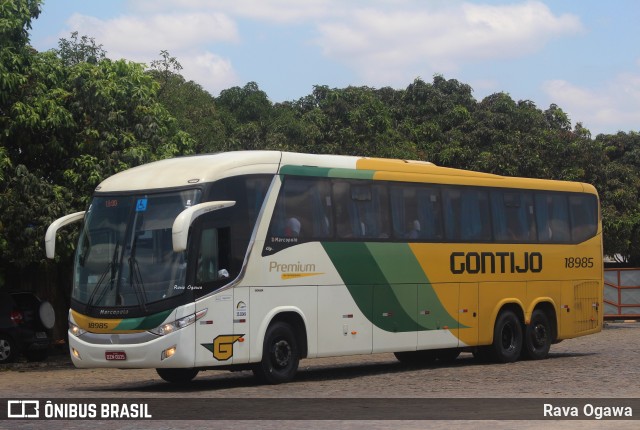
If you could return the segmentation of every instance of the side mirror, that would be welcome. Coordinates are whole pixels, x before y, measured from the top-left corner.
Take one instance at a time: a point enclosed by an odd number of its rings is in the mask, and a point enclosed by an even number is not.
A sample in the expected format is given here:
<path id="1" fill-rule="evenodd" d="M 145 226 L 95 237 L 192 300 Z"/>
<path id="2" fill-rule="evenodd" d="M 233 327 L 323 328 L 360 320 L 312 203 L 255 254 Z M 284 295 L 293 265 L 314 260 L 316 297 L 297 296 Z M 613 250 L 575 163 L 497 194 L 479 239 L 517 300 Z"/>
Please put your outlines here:
<path id="1" fill-rule="evenodd" d="M 187 244 L 189 228 L 195 219 L 206 213 L 234 206 L 237 203 L 234 201 L 216 201 L 210 202 L 201 203 L 186 209 L 177 216 L 172 227 L 172 244 L 174 252 L 179 252 L 187 250 Z"/>
<path id="2" fill-rule="evenodd" d="M 47 258 L 52 259 L 55 257 L 55 246 L 56 234 L 58 230 L 62 227 L 72 223 L 77 222 L 83 219 L 86 211 L 82 211 L 71 214 L 62 217 L 50 224 L 45 235 L 45 244 L 46 254 Z"/>

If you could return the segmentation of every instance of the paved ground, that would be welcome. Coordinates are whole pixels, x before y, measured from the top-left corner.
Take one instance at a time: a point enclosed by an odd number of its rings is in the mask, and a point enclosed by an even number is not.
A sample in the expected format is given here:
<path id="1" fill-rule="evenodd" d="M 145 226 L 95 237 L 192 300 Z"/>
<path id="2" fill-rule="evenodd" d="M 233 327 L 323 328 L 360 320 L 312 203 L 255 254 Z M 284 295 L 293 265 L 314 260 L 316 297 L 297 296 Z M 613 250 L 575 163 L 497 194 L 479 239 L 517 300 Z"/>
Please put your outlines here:
<path id="1" fill-rule="evenodd" d="M 189 388 L 176 388 L 162 381 L 153 370 L 74 369 L 65 355 L 54 356 L 47 364 L 19 363 L 0 367 L 0 398 L 168 398 L 180 399 L 181 407 L 188 407 L 188 399 L 208 398 L 214 405 L 217 398 L 469 398 L 469 402 L 485 398 L 625 398 L 640 399 L 640 323 L 609 323 L 600 334 L 564 341 L 552 347 L 549 359 L 541 361 L 522 361 L 511 364 L 479 364 L 468 354 L 463 354 L 450 366 L 404 367 L 390 354 L 310 360 L 302 360 L 299 374 L 294 382 L 276 386 L 258 385 L 250 372 L 207 371 L 200 374 Z M 245 422 L 239 427 L 272 428 L 325 428 L 330 427 L 375 429 L 380 428 L 451 428 L 451 423 L 428 421 L 311 421 L 295 422 L 289 421 Z M 456 423 L 455 428 L 538 428 L 543 425 L 555 428 L 640 428 L 640 422 L 567 421 L 563 422 L 521 421 L 468 421 Z M 198 422 L 162 422 L 154 421 L 143 428 L 197 428 L 203 425 Z M 94 423 L 93 427 L 124 428 L 141 428 L 140 422 L 135 425 L 119 422 L 101 424 Z M 237 427 L 239 422 L 206 422 L 206 427 L 226 428 Z M 41 428 L 45 422 L 22 423 L 23 428 Z M 63 421 L 47 423 L 47 428 L 62 428 Z M 83 428 L 78 421 L 65 424 L 64 428 Z M 633 413 L 640 415 L 640 408 Z"/>

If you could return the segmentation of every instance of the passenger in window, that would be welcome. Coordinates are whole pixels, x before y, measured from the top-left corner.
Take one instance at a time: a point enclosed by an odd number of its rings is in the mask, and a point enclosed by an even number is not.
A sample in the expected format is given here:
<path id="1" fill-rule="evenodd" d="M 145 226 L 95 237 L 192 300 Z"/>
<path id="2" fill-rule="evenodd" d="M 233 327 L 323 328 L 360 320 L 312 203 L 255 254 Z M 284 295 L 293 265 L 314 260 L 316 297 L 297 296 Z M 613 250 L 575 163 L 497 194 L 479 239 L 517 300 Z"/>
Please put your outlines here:
<path id="1" fill-rule="evenodd" d="M 285 225 L 284 232 L 285 237 L 300 237 L 301 225 L 300 221 L 296 218 L 294 217 L 290 217 L 292 218 L 288 218 Z"/>
<path id="2" fill-rule="evenodd" d="M 407 238 L 411 239 L 415 239 L 419 238 L 421 229 L 421 226 L 419 220 L 414 220 L 410 223 L 409 228 L 409 232 L 407 236 Z"/>

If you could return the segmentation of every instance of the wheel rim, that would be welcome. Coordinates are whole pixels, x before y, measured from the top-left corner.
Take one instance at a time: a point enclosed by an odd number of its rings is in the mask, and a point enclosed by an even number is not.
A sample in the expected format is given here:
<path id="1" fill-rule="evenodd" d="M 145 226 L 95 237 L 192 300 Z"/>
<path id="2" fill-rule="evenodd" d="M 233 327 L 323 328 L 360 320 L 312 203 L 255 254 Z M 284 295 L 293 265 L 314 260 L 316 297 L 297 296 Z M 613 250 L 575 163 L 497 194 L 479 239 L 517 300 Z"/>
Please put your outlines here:
<path id="1" fill-rule="evenodd" d="M 0 339 L 0 360 L 6 360 L 10 355 L 11 351 L 11 347 L 8 341 L 4 339 Z"/>
<path id="2" fill-rule="evenodd" d="M 515 342 L 515 336 L 514 329 L 512 324 L 506 324 L 503 328 L 501 333 L 502 347 L 505 351 L 510 352 L 514 351 L 516 349 Z"/>
<path id="3" fill-rule="evenodd" d="M 532 341 L 533 345 L 537 348 L 542 347 L 547 344 L 547 334 L 546 327 L 542 324 L 537 324 L 533 327 L 532 334 Z"/>
<path id="4" fill-rule="evenodd" d="M 281 340 L 274 343 L 272 350 L 272 355 L 274 364 L 279 368 L 283 368 L 287 367 L 291 360 L 291 347 L 286 340 Z"/>

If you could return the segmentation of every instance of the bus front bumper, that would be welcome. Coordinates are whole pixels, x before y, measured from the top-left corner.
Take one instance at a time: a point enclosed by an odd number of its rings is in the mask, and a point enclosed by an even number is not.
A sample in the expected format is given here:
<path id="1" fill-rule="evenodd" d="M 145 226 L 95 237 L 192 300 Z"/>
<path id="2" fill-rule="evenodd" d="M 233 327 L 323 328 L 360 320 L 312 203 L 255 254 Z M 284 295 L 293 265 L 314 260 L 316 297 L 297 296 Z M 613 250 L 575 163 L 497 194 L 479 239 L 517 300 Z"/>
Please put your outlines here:
<path id="1" fill-rule="evenodd" d="M 69 332 L 69 348 L 73 364 L 79 368 L 193 368 L 195 361 L 195 328 L 193 324 L 182 329 L 164 336 L 150 336 L 150 340 L 142 341 L 138 343 L 132 342 L 135 338 L 131 335 L 126 334 L 84 335 L 78 337 Z"/>

